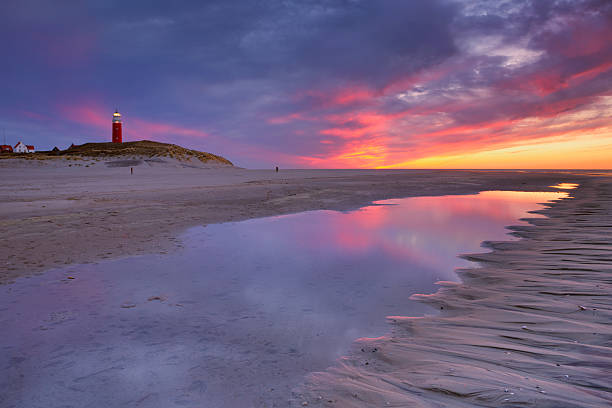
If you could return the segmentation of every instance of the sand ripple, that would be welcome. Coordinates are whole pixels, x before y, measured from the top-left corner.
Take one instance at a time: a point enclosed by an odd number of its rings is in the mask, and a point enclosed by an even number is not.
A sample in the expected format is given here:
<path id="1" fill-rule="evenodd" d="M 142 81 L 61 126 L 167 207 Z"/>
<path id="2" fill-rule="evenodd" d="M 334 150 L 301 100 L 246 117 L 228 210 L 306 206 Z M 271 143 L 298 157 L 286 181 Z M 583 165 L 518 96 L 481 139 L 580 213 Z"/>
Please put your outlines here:
<path id="1" fill-rule="evenodd" d="M 584 407 L 612 406 L 612 183 L 609 178 L 588 180 L 571 193 L 576 197 L 552 203 L 541 212 L 550 218 L 530 219 L 531 225 L 511 228 L 522 240 L 511 242 L 488 242 L 491 253 L 469 255 L 465 257 L 480 263 L 481 268 L 461 270 L 462 284 L 441 283 L 441 289 L 435 294 L 414 296 L 441 311 L 440 315 L 421 318 L 391 317 L 392 335 L 377 339 L 362 339 L 355 343 L 352 354 L 327 371 L 312 374 L 304 385 L 295 391 L 294 406 L 379 407 L 471 407 L 475 406 Z"/>

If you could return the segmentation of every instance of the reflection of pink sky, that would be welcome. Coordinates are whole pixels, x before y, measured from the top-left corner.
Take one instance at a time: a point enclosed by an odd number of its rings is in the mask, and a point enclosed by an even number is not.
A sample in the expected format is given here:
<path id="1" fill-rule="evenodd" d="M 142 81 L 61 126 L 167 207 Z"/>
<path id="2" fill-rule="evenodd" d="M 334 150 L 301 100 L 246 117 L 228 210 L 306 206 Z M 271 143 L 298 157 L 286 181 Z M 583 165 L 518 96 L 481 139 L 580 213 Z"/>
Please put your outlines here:
<path id="1" fill-rule="evenodd" d="M 501 191 L 485 191 L 477 195 L 433 197 L 419 197 L 412 199 L 411 208 L 415 207 L 424 212 L 428 209 L 434 210 L 436 218 L 453 219 L 459 217 L 483 216 L 489 219 L 494 219 L 510 223 L 520 218 L 539 216 L 528 212 L 537 209 L 537 204 L 567 196 L 567 193 L 545 192 L 523 192 Z M 381 201 L 377 203 L 396 204 L 401 204 L 404 199 Z"/>
<path id="2" fill-rule="evenodd" d="M 525 217 L 538 217 L 528 212 L 539 208 L 538 204 L 554 199 L 565 197 L 566 193 L 488 191 L 475 195 L 430 197 L 419 197 L 381 201 L 377 204 L 389 204 L 367 207 L 347 214 L 327 213 L 325 217 L 324 234 L 318 229 L 294 229 L 295 233 L 299 235 L 296 240 L 302 245 L 311 248 L 339 248 L 348 252 L 362 253 L 372 250 L 382 250 L 386 255 L 396 258 L 406 258 L 421 265 L 447 270 L 449 261 L 454 263 L 454 257 L 460 252 L 476 251 L 483 240 L 504 240 L 511 239 L 504 227 L 510 225 L 519 223 L 519 219 Z"/>
<path id="3" fill-rule="evenodd" d="M 550 187 L 564 190 L 577 188 L 579 185 L 575 183 L 560 183 Z"/>

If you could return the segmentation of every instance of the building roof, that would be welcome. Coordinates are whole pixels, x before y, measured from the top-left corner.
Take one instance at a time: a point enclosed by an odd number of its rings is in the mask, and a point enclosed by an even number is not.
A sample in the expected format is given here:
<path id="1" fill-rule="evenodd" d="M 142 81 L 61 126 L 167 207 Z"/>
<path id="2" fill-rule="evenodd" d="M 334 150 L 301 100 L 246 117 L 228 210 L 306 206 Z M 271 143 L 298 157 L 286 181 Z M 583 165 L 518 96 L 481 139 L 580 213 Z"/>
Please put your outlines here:
<path id="1" fill-rule="evenodd" d="M 35 149 L 34 146 L 35 145 L 26 145 L 26 146 L 29 150 L 33 150 Z"/>

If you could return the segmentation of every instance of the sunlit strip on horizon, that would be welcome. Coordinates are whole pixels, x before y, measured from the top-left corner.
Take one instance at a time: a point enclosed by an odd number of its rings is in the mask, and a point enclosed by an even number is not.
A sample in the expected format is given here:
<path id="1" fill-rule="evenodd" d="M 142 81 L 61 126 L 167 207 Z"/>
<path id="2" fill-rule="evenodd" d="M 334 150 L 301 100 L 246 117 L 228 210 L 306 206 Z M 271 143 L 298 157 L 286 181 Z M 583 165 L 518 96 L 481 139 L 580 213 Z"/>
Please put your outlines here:
<path id="1" fill-rule="evenodd" d="M 516 146 L 473 153 L 433 156 L 411 160 L 390 165 L 379 166 L 376 168 L 428 168 L 457 169 L 463 168 L 478 169 L 600 169 L 612 169 L 612 133 L 609 132 L 605 135 L 600 135 L 596 138 L 590 135 L 585 135 L 572 140 L 552 141 Z"/>

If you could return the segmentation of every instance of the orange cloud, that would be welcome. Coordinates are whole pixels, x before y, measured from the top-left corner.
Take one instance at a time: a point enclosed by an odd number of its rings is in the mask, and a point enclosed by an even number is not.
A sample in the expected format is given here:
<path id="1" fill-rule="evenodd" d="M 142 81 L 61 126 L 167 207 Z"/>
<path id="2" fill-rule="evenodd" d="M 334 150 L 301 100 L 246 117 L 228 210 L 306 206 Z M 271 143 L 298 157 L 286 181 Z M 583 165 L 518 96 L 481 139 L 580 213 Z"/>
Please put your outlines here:
<path id="1" fill-rule="evenodd" d="M 326 117 L 327 120 L 335 124 L 335 126 L 321 130 L 319 133 L 323 135 L 335 136 L 347 139 L 352 139 L 361 137 L 365 135 L 370 135 L 386 131 L 390 122 L 397 115 L 391 114 L 384 114 L 369 112 L 352 113 L 331 115 Z"/>
<path id="2" fill-rule="evenodd" d="M 296 100 L 310 99 L 313 103 L 313 107 L 319 109 L 332 107 L 340 105 L 347 105 L 367 101 L 375 97 L 380 96 L 380 94 L 364 86 L 353 84 L 348 84 L 335 89 L 319 90 L 310 90 L 299 92 L 295 95 Z"/>
<path id="3" fill-rule="evenodd" d="M 360 88 L 354 87 L 341 90 L 331 97 L 331 103 L 335 105 L 342 105 L 366 101 L 376 96 L 374 92 L 365 88 Z"/>

